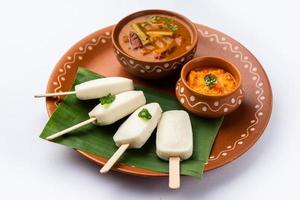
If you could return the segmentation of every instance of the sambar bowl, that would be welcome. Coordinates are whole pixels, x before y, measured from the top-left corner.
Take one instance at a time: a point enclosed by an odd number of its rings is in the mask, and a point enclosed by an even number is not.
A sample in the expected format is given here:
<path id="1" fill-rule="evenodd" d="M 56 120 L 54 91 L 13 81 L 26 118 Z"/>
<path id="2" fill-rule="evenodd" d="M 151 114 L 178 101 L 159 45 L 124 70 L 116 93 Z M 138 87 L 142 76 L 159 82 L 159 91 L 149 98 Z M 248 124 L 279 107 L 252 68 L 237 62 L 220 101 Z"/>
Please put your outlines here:
<path id="1" fill-rule="evenodd" d="M 178 73 L 184 64 L 193 58 L 196 51 L 198 40 L 198 33 L 196 27 L 190 20 L 183 16 L 177 13 L 171 11 L 161 10 L 144 10 L 142 11 L 136 12 L 127 16 L 118 22 L 116 26 L 114 27 L 112 35 L 112 41 L 114 48 L 115 54 L 120 64 L 130 73 L 136 76 L 146 79 L 159 79 Z M 133 20 L 142 16 L 147 16 L 150 15 L 163 15 L 171 17 L 180 20 L 189 30 L 191 39 L 191 43 L 188 49 L 181 54 L 173 58 L 168 59 L 156 60 L 146 60 L 139 56 L 133 56 L 128 53 L 121 47 L 119 38 L 121 30 L 129 23 Z"/>

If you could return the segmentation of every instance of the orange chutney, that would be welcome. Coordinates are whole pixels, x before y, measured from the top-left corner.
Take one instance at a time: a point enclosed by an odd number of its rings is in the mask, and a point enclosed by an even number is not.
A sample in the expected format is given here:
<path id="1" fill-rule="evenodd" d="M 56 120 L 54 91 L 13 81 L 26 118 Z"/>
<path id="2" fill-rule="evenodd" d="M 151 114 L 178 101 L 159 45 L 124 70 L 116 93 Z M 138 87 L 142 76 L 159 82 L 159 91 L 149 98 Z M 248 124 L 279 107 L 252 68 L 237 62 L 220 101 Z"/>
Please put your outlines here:
<path id="1" fill-rule="evenodd" d="M 232 75 L 228 72 L 221 68 L 213 67 L 204 67 L 204 68 L 197 70 L 192 70 L 189 74 L 187 78 L 187 83 L 191 88 L 197 92 L 205 95 L 214 96 L 220 96 L 225 95 L 231 92 L 236 89 L 237 85 L 236 81 Z"/>

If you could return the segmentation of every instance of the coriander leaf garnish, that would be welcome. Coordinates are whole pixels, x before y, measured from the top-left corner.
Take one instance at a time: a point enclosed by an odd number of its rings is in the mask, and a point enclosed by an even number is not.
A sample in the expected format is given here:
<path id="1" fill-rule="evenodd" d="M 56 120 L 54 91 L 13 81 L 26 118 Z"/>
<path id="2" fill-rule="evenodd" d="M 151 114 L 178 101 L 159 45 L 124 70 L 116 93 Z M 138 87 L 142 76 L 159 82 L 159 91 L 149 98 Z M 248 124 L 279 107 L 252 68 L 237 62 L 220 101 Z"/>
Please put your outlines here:
<path id="1" fill-rule="evenodd" d="M 208 86 L 210 88 L 214 87 L 217 83 L 217 78 L 216 76 L 212 74 L 209 74 L 205 76 L 204 79 L 206 86 Z"/>
<path id="2" fill-rule="evenodd" d="M 169 29 L 174 32 L 178 30 L 178 26 L 173 24 L 169 24 L 167 25 L 168 29 Z"/>
<path id="3" fill-rule="evenodd" d="M 173 22 L 173 19 L 169 17 L 164 17 L 163 19 L 167 25 L 168 24 L 169 24 Z"/>
<path id="4" fill-rule="evenodd" d="M 159 16 L 151 16 L 150 18 L 150 22 L 155 23 L 159 22 L 157 21 L 161 19 L 160 18 Z"/>
<path id="5" fill-rule="evenodd" d="M 174 32 L 178 30 L 178 26 L 173 24 L 172 21 L 173 23 L 173 19 L 169 17 L 165 17 L 163 18 L 165 25 L 166 29 L 167 28 L 173 32 Z"/>
<path id="6" fill-rule="evenodd" d="M 149 113 L 148 109 L 144 108 L 138 113 L 138 116 L 144 120 L 150 120 L 152 117 L 153 116 Z"/>
<path id="7" fill-rule="evenodd" d="M 100 98 L 101 105 L 105 105 L 110 104 L 115 100 L 116 96 L 115 95 L 111 95 L 111 93 L 109 93 L 109 94 L 105 96 Z"/>

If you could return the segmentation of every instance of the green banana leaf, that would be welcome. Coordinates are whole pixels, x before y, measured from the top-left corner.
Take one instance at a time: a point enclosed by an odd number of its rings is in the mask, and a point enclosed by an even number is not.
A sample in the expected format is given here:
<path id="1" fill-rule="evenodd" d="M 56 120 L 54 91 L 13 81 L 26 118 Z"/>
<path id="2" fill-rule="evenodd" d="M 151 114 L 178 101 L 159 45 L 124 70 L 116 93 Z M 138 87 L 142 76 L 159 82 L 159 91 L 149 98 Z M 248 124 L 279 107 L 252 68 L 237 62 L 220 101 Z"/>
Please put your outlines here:
<path id="1" fill-rule="evenodd" d="M 119 126 L 124 120 L 123 119 L 111 125 L 101 127 L 90 124 L 80 128 L 54 140 L 53 142 L 61 144 L 68 147 L 83 150 L 107 158 L 111 157 L 117 149 L 112 138 Z M 203 172 L 205 163 L 207 162 L 215 137 L 222 122 L 223 118 L 211 119 L 206 119 L 198 117 L 190 113 L 191 123 L 192 121 L 194 148 L 192 158 L 181 162 L 181 174 L 186 175 L 195 176 L 201 179 Z M 99 103 L 99 100 L 82 101 L 77 99 L 75 95 L 69 95 L 59 105 L 47 123 L 40 137 L 44 139 L 48 136 L 80 122 L 88 119 L 88 112 Z M 119 161 L 120 162 L 151 170 L 162 172 L 168 172 L 168 162 L 162 160 L 158 158 L 155 152 L 155 132 L 141 149 L 128 149 L 122 156 Z M 166 95 L 145 87 L 135 85 L 135 89 L 143 91 L 148 103 L 153 102 L 158 102 L 163 110 L 163 111 L 179 109 L 183 109 L 175 96 Z M 102 78 L 103 76 L 94 73 L 84 68 L 79 68 L 77 74 L 75 81 L 71 90 L 73 90 L 74 86 L 83 82 L 94 79 Z"/>

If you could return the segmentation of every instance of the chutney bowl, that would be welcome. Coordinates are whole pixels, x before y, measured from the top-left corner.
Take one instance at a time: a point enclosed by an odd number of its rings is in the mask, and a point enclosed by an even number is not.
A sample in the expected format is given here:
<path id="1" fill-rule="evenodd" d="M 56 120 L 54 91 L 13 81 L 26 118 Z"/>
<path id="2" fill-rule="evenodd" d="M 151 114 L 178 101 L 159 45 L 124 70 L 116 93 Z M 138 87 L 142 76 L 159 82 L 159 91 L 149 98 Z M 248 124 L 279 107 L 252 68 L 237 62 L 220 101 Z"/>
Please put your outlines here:
<path id="1" fill-rule="evenodd" d="M 211 118 L 219 117 L 230 114 L 238 108 L 242 104 L 243 98 L 242 79 L 241 74 L 238 68 L 233 64 L 221 58 L 217 57 L 198 57 L 191 60 L 184 65 L 181 71 L 180 77 L 176 84 L 176 96 L 178 100 L 185 109 L 199 116 Z M 189 86 L 187 82 L 187 77 L 192 70 L 198 70 L 202 68 L 207 66 L 221 68 L 228 72 L 233 76 L 237 83 L 237 85 L 234 90 L 229 93 L 222 95 L 213 96 L 205 94 L 200 93 L 196 91 Z"/>

